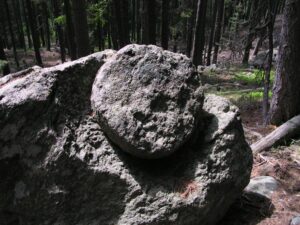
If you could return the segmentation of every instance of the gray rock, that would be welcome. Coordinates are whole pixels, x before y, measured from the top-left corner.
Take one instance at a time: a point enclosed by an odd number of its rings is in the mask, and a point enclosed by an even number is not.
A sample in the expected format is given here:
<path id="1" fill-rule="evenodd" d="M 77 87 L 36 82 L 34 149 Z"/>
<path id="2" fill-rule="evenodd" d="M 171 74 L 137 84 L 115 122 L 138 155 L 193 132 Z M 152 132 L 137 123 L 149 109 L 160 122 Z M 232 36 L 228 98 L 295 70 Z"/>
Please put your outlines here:
<path id="1" fill-rule="evenodd" d="M 252 163 L 252 153 L 244 137 L 238 110 L 222 97 L 209 96 L 205 99 L 203 115 L 204 129 L 196 127 L 191 140 L 168 158 L 150 160 L 138 159 L 124 152 L 110 142 L 90 108 L 90 95 L 95 75 L 107 54 L 99 53 L 75 62 L 48 69 L 42 69 L 11 81 L 0 88 L 0 124 L 0 191 L 6 195 L 0 195 L 0 220 L 3 224 L 76 225 L 98 224 L 105 225 L 192 225 L 196 224 L 211 225 L 220 220 L 234 200 L 238 197 L 249 181 Z"/>
<path id="2" fill-rule="evenodd" d="M 94 85 L 91 98 L 92 106 L 97 113 L 100 125 L 111 140 L 115 142 L 123 150 L 135 156 L 142 158 L 159 158 L 167 156 L 171 154 L 184 144 L 190 137 L 201 115 L 201 110 L 203 99 L 203 94 L 201 89 L 199 76 L 195 73 L 194 68 L 190 59 L 183 55 L 165 51 L 160 48 L 155 46 L 135 45 L 128 45 L 122 49 L 101 68 L 97 75 Z"/>
<path id="3" fill-rule="evenodd" d="M 258 176 L 260 177 L 255 177 L 251 179 L 249 184 L 248 185 L 245 189 L 245 191 L 252 192 L 259 194 L 266 197 L 267 198 L 271 198 L 272 195 L 274 191 L 276 191 L 278 188 L 278 183 L 273 177 L 267 176 Z"/>
<path id="4" fill-rule="evenodd" d="M 0 158 L 12 157 L 18 154 L 23 154 L 26 150 L 31 151 L 26 153 L 36 155 L 40 150 L 41 146 L 35 145 L 34 142 L 47 137 L 50 143 L 51 137 L 55 138 L 55 134 L 61 128 L 51 126 L 54 124 L 58 124 L 68 118 L 77 119 L 78 115 L 78 111 L 86 110 L 90 104 L 89 99 L 85 99 L 84 92 L 90 92 L 97 70 L 104 64 L 105 60 L 113 54 L 113 50 L 107 50 L 78 60 L 53 67 L 44 69 L 37 67 L 6 76 L 0 79 Z M 17 140 L 19 136 L 23 137 Z M 85 105 L 81 104 L 85 101 Z M 33 144 L 28 143 L 33 142 Z"/>
<path id="5" fill-rule="evenodd" d="M 295 217 L 291 220 L 290 225 L 300 225 L 300 215 Z"/>

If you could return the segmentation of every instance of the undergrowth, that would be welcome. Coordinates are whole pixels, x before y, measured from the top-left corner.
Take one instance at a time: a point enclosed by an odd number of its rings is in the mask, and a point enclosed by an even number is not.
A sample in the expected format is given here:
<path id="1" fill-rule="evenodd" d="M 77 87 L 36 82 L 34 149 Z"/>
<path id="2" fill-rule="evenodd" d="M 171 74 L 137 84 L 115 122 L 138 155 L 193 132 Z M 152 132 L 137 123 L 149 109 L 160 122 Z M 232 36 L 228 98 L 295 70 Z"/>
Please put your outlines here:
<path id="1" fill-rule="evenodd" d="M 240 71 L 236 73 L 234 79 L 238 82 L 242 82 L 251 85 L 262 86 L 264 81 L 265 73 L 265 71 L 256 69 L 252 72 L 250 72 Z M 276 71 L 272 70 L 270 76 L 270 80 L 271 84 L 272 84 L 274 80 L 275 72 Z"/>
<path id="2" fill-rule="evenodd" d="M 260 107 L 261 103 L 263 99 L 263 90 L 253 90 L 255 91 L 250 91 L 246 92 L 242 91 L 227 92 L 220 92 L 217 94 L 227 98 L 231 101 L 236 105 L 241 108 L 242 107 Z M 273 93 L 269 92 L 269 98 L 271 98 L 272 94 Z"/>

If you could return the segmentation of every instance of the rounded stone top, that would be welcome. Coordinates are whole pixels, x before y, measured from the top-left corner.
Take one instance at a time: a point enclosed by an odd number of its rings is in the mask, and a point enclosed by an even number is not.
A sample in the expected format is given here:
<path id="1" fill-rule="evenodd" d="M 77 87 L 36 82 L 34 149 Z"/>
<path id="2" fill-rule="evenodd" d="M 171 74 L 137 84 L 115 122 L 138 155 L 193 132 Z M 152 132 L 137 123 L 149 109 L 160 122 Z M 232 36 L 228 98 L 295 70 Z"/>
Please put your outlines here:
<path id="1" fill-rule="evenodd" d="M 203 94 L 200 79 L 194 68 L 190 59 L 183 55 L 166 51 L 156 46 L 150 45 L 149 46 L 132 44 L 125 47 L 120 50 L 109 60 L 99 70 L 94 83 L 91 98 L 92 107 L 96 114 L 100 125 L 108 137 L 123 150 L 135 156 L 143 158 L 159 158 L 170 155 L 186 142 L 191 135 L 199 119 L 203 102 Z"/>

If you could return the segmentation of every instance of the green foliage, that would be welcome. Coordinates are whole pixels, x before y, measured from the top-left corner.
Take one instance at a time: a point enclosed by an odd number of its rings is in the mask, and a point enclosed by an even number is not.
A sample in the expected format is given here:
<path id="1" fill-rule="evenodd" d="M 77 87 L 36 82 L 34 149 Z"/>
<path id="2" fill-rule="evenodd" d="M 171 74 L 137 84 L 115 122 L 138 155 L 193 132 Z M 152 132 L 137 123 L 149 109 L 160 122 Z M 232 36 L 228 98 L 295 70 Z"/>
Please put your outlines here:
<path id="1" fill-rule="evenodd" d="M 265 71 L 256 69 L 252 72 L 239 72 L 236 74 L 234 79 L 239 82 L 243 82 L 247 84 L 255 85 L 259 86 L 263 85 L 265 75 Z M 272 70 L 270 76 L 270 82 L 273 83 L 275 74 L 274 70 Z"/>
<path id="2" fill-rule="evenodd" d="M 59 16 L 55 18 L 54 19 L 54 23 L 58 25 L 61 25 L 62 26 L 66 24 L 66 16 L 64 15 L 60 15 L 62 16 Z"/>
<path id="3" fill-rule="evenodd" d="M 8 64 L 8 61 L 2 60 L 0 60 L 0 71 L 2 72 L 4 67 Z"/>
<path id="4" fill-rule="evenodd" d="M 251 106 L 251 107 L 256 106 L 260 106 L 263 99 L 263 91 L 262 89 L 260 90 L 254 90 L 246 91 L 241 90 L 229 92 L 219 92 L 218 94 L 227 98 L 233 102 L 236 105 L 241 108 Z M 269 93 L 269 96 L 271 99 L 272 95 L 271 90 Z"/>
<path id="5" fill-rule="evenodd" d="M 187 10 L 183 10 L 180 15 L 181 18 L 190 18 L 192 15 L 192 10 L 190 9 L 185 9 Z"/>
<path id="6" fill-rule="evenodd" d="M 102 0 L 96 3 L 90 3 L 88 6 L 88 13 L 89 17 L 88 18 L 88 22 L 90 26 L 95 26 L 98 24 L 100 24 L 100 26 L 104 26 L 107 22 L 105 15 L 106 14 L 108 5 L 110 1 L 108 0 Z"/>

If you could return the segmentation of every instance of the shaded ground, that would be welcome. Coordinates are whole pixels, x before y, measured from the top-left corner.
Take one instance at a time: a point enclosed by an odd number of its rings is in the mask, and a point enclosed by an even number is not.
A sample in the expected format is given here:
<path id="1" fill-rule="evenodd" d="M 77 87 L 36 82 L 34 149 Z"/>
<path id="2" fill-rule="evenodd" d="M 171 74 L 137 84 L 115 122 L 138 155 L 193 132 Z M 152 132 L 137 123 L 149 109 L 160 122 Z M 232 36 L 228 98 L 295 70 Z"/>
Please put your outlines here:
<path id="1" fill-rule="evenodd" d="M 46 50 L 47 49 L 41 48 L 41 51 L 40 51 L 44 67 L 49 67 L 60 64 L 61 62 L 60 58 L 60 54 L 57 49 L 55 47 L 51 48 L 51 52 Z M 35 60 L 35 55 L 33 49 L 28 49 L 25 53 L 24 50 L 18 49 L 17 52 L 20 67 L 18 70 L 26 69 L 29 67 L 36 65 Z M 16 72 L 17 70 L 16 64 L 13 56 L 13 52 L 10 50 L 5 50 L 6 55 L 8 59 L 11 71 L 12 72 Z"/>
<path id="2" fill-rule="evenodd" d="M 292 218 L 300 214 L 300 141 L 288 147 L 281 147 L 273 149 L 272 151 L 261 154 L 257 154 L 254 158 L 254 165 L 252 173 L 252 177 L 259 176 L 273 176 L 279 183 L 279 188 L 272 196 L 271 200 L 258 196 L 244 193 L 244 195 L 239 199 L 235 203 L 222 221 L 217 225 L 289 225 Z"/>
<path id="3" fill-rule="evenodd" d="M 280 146 L 254 156 L 254 162 L 252 174 L 252 178 L 258 176 L 273 176 L 279 183 L 279 189 L 273 194 L 271 200 L 254 194 L 244 193 L 242 197 L 236 201 L 222 221 L 217 225 L 289 225 L 292 218 L 300 214 L 300 140 L 294 140 L 290 143 L 286 143 L 285 146 Z M 236 74 L 240 73 L 240 69 L 233 70 L 223 69 L 213 75 L 203 73 L 203 79 L 204 83 L 208 83 L 206 92 L 223 96 L 228 98 L 239 106 L 246 138 L 249 144 L 253 143 L 269 133 L 277 127 L 271 126 L 263 127 L 262 108 L 262 93 L 261 84 L 243 78 L 240 80 L 236 78 Z"/>

